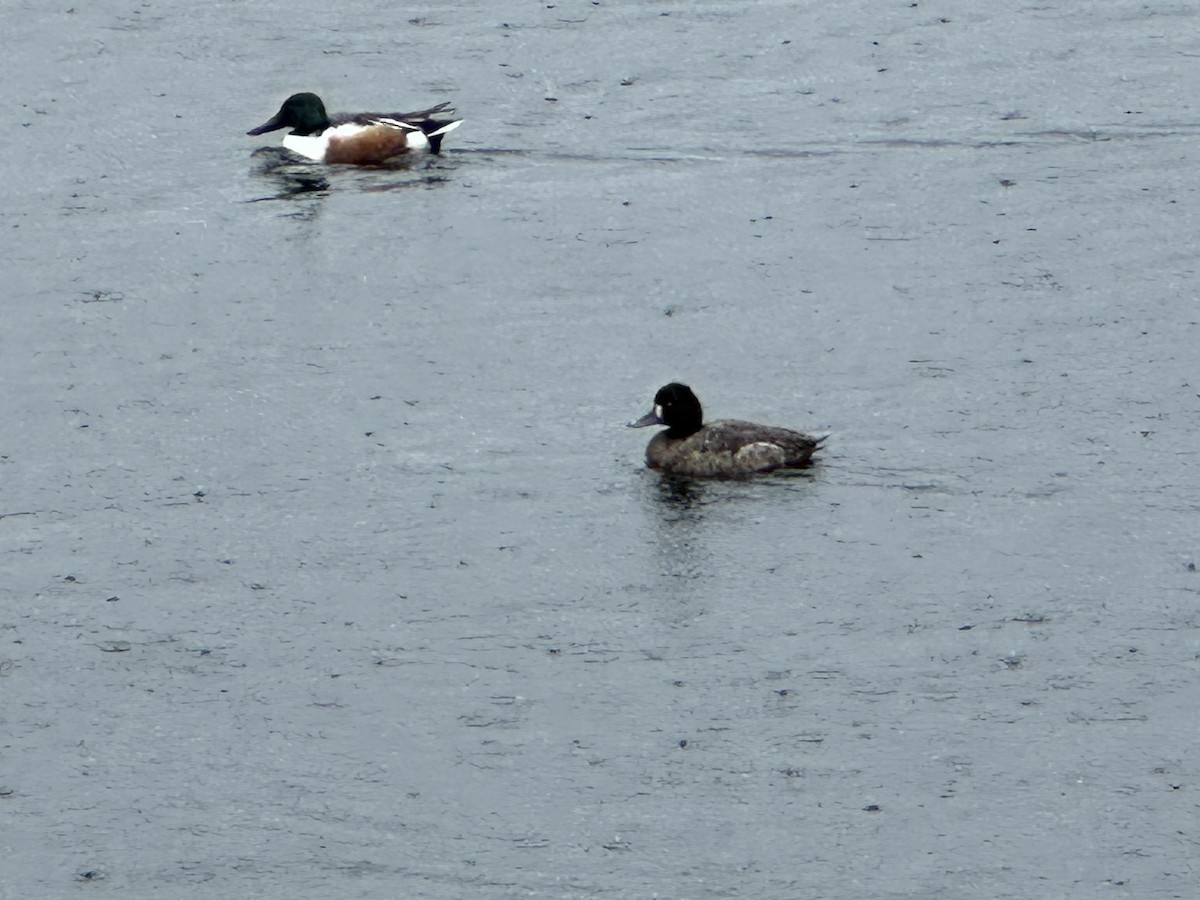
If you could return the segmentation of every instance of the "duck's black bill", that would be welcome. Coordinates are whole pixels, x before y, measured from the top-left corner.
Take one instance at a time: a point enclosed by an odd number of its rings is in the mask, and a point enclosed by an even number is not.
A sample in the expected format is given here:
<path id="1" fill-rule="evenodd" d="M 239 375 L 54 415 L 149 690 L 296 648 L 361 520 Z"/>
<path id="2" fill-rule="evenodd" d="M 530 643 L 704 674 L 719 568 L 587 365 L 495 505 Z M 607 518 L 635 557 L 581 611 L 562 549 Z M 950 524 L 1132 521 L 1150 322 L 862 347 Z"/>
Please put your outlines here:
<path id="1" fill-rule="evenodd" d="M 651 411 L 637 420 L 627 423 L 627 427 L 632 428 L 637 428 L 664 424 L 662 418 L 653 411 Z"/>
<path id="2" fill-rule="evenodd" d="M 285 127 L 287 123 L 284 120 L 281 112 L 263 124 L 247 132 L 248 135 L 254 136 L 259 135 Z"/>

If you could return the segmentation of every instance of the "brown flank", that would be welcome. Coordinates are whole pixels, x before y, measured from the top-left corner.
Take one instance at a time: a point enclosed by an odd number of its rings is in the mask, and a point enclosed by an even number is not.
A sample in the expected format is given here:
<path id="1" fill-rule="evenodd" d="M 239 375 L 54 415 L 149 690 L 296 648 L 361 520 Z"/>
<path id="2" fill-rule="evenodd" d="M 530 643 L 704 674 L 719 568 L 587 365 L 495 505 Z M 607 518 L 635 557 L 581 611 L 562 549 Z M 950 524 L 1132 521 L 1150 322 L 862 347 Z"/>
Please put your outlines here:
<path id="1" fill-rule="evenodd" d="M 407 152 L 407 130 L 384 126 L 374 126 L 348 138 L 331 138 L 327 147 L 324 161 L 329 164 L 361 164 L 381 163 L 393 157 Z"/>

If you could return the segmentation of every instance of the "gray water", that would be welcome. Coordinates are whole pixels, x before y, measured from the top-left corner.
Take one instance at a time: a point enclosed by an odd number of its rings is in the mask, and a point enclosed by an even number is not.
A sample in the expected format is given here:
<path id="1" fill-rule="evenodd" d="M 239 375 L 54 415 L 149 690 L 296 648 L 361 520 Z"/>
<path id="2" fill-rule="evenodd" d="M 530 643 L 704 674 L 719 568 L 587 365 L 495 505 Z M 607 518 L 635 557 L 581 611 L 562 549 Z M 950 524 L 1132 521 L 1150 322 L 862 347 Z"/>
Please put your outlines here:
<path id="1" fill-rule="evenodd" d="M 9 51 L 2 253 L 6 284 L 0 472 L 0 811 L 4 812 L 0 897 L 520 898 L 1190 898 L 1196 894 L 1198 602 L 1196 183 L 1198 14 L 1191 4 L 664 2 L 285 3 L 24 5 L 0 11 Z M 802 476 L 670 486 L 642 467 L 646 432 L 623 429 L 671 379 L 691 383 L 711 414 L 834 432 L 818 466 Z M 244 137 L 295 90 L 316 90 L 333 109 L 415 108 L 451 99 L 466 120 L 439 157 L 376 170 L 281 166 L 275 136 Z"/>

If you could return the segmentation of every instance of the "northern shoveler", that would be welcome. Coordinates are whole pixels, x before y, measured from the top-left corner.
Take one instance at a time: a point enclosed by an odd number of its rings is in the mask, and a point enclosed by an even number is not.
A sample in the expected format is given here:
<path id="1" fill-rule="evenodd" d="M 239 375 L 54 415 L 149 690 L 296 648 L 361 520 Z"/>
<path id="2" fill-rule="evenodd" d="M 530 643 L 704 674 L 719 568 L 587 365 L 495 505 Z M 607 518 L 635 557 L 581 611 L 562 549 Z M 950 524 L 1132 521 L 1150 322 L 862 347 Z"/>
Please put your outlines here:
<path id="1" fill-rule="evenodd" d="M 629 428 L 664 424 L 668 430 L 656 434 L 649 443 L 645 454 L 649 467 L 671 475 L 706 477 L 744 476 L 785 468 L 800 468 L 810 466 L 813 454 L 829 434 L 809 434 L 737 420 L 720 420 L 704 424 L 700 402 L 687 385 L 672 383 L 661 388 L 655 396 L 653 411 L 628 424 Z"/>
<path id="2" fill-rule="evenodd" d="M 298 93 L 289 97 L 274 117 L 246 134 L 257 135 L 287 127 L 293 130 L 282 139 L 285 148 L 318 162 L 366 165 L 378 164 L 407 153 L 426 151 L 438 153 L 445 134 L 458 127 L 463 121 L 436 117 L 454 115 L 448 101 L 423 110 L 404 113 L 369 113 L 328 115 L 320 98 L 312 93 Z"/>

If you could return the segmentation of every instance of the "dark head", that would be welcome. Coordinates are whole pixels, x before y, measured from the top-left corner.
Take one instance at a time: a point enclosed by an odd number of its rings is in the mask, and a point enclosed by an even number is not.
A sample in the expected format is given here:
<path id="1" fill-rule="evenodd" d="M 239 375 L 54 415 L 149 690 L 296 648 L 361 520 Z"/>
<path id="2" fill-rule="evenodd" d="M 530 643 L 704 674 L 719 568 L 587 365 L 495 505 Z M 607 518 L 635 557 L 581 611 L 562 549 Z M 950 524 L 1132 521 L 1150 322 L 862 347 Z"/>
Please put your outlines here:
<path id="1" fill-rule="evenodd" d="M 310 135 L 319 133 L 329 126 L 330 122 L 322 101 L 316 94 L 306 92 L 292 95 L 285 101 L 276 115 L 263 124 L 247 132 L 248 135 L 258 135 L 286 127 L 292 127 L 292 134 L 301 135 Z"/>
<path id="2" fill-rule="evenodd" d="M 689 387 L 680 383 L 670 383 L 659 390 L 655 396 L 653 410 L 636 421 L 629 423 L 629 427 L 643 427 L 653 425 L 665 425 L 669 429 L 667 433 L 675 437 L 685 437 L 696 432 L 702 427 L 703 417 L 701 404 Z"/>

